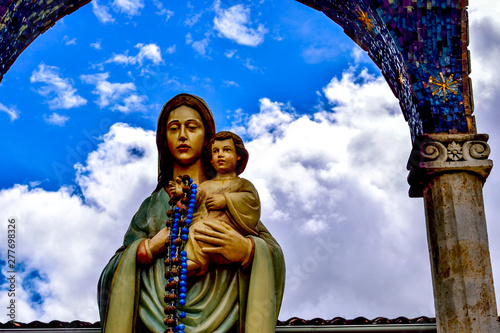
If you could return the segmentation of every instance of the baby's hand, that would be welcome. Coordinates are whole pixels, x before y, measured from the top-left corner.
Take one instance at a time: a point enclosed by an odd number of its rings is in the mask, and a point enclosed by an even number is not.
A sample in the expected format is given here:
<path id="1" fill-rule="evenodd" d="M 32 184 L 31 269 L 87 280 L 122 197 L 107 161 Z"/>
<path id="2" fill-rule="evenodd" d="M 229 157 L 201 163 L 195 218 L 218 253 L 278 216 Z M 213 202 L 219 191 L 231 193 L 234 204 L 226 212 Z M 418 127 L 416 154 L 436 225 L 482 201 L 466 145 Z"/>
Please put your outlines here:
<path id="1" fill-rule="evenodd" d="M 169 181 L 169 185 L 168 188 L 171 194 L 180 197 L 178 196 L 183 196 L 182 185 L 182 180 L 180 177 L 176 177 L 175 181 Z"/>
<path id="2" fill-rule="evenodd" d="M 205 205 L 206 205 L 208 211 L 219 210 L 223 209 L 227 206 L 226 201 L 226 200 L 224 196 L 225 195 L 217 194 L 207 198 Z"/>

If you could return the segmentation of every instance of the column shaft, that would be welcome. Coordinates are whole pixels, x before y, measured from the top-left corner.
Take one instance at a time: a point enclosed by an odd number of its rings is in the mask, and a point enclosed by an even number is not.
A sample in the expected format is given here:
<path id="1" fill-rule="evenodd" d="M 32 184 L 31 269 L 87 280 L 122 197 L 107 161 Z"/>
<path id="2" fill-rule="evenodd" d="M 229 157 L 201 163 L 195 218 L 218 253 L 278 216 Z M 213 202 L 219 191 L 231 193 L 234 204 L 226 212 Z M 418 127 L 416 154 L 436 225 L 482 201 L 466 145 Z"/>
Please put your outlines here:
<path id="1" fill-rule="evenodd" d="M 433 280 L 438 332 L 500 332 L 500 328 L 497 318 L 497 310 L 494 291 L 482 192 L 482 180 L 477 176 L 467 172 L 455 172 L 437 175 L 424 187 L 423 194 L 425 206 L 429 247 Z"/>
<path id="2" fill-rule="evenodd" d="M 488 159 L 490 149 L 487 143 L 488 136 L 484 134 L 435 134 L 417 137 L 408 165 L 409 169 L 410 197 L 424 197 L 429 250 L 430 255 L 438 333 L 450 333 L 475 332 L 500 333 L 488 243 L 482 187 L 492 167 L 492 161 Z"/>

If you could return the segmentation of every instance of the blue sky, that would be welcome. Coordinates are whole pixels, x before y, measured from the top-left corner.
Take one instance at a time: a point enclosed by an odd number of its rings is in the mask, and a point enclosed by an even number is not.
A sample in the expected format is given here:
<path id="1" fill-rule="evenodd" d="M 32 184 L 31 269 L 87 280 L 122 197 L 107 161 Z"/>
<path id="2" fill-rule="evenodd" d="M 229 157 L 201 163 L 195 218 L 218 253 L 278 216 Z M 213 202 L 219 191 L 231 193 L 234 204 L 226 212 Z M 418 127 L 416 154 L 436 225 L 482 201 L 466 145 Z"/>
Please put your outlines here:
<path id="1" fill-rule="evenodd" d="M 82 320 L 97 321 L 96 285 L 100 272 L 119 245 L 133 214 L 156 185 L 156 154 L 154 132 L 160 107 L 177 93 L 188 92 L 204 98 L 214 113 L 218 130 L 229 129 L 243 136 L 251 157 L 243 176 L 256 185 L 263 205 L 262 219 L 283 248 L 287 266 L 287 283 L 280 319 L 285 320 L 295 315 L 303 318 L 364 317 L 435 316 L 422 199 L 408 199 L 406 162 L 411 148 L 409 132 L 397 102 L 379 72 L 366 55 L 326 16 L 292 0 L 222 1 L 161 2 L 154 0 L 95 0 L 46 31 L 23 52 L 0 83 L 0 148 L 3 158 L 0 167 L 0 216 L 3 221 L 15 216 L 18 227 L 18 321 Z M 500 151 L 498 104 L 500 71 L 494 60 L 500 57 L 500 8 L 495 2 L 483 0 L 471 3 L 471 48 L 477 124 L 479 133 L 489 133 L 493 161 Z M 500 213 L 497 203 L 500 178 L 494 169 L 484 188 L 494 275 L 500 275 L 500 227 L 492 223 Z M 8 302 L 6 293 L 1 292 L 0 304 Z M 1 259 L 6 258 L 6 249 L 0 248 Z M 7 223 L 0 223 L 3 236 Z"/>
<path id="2" fill-rule="evenodd" d="M 203 97 L 214 111 L 219 129 L 230 126 L 231 116 L 238 108 L 249 115 L 258 111 L 258 99 L 264 95 L 273 100 L 292 101 L 298 112 L 309 112 L 318 104 L 318 98 L 314 93 L 327 83 L 333 75 L 338 74 L 347 66 L 353 43 L 324 15 L 298 3 L 285 1 L 274 1 L 263 4 L 240 4 L 229 2 L 212 3 L 211 1 L 164 5 L 159 2 L 140 2 L 136 7 L 125 1 L 112 4 L 94 2 L 65 18 L 33 42 L 12 67 L 2 83 L 2 105 L 14 107 L 19 113 L 19 118 L 11 122 L 2 133 L 1 149 L 10 156 L 9 161 L 2 164 L 1 171 L 10 177 L 1 179 L 1 188 L 12 186 L 12 182 L 23 183 L 43 180 L 42 187 L 48 189 L 72 182 L 74 177 L 71 173 L 54 171 L 58 162 L 67 165 L 66 158 L 81 140 L 91 141 L 81 132 L 98 129 L 106 133 L 111 123 L 122 121 L 149 129 L 155 129 L 158 110 L 164 102 L 177 93 L 186 91 Z M 105 81 L 115 85 L 115 95 L 97 101 L 100 95 L 95 95 L 96 83 Z M 126 94 L 136 94 L 137 101 L 128 105 L 120 112 L 116 105 L 124 106 Z M 107 12 L 110 18 L 99 20 L 95 13 Z M 57 77 L 62 82 L 58 87 L 47 82 Z M 104 118 L 110 119 L 110 123 L 102 129 L 99 123 Z M 83 148 L 78 153 L 81 162 L 86 156 Z M 232 34 L 226 31 L 239 26 L 241 30 Z M 96 81 L 95 75 L 106 75 L 107 79 Z M 2 112 L 2 121 L 9 123 L 9 116 Z M 21 163 L 27 159 L 36 160 L 36 163 Z M 226 23 L 233 19 L 239 20 L 231 26 Z"/>

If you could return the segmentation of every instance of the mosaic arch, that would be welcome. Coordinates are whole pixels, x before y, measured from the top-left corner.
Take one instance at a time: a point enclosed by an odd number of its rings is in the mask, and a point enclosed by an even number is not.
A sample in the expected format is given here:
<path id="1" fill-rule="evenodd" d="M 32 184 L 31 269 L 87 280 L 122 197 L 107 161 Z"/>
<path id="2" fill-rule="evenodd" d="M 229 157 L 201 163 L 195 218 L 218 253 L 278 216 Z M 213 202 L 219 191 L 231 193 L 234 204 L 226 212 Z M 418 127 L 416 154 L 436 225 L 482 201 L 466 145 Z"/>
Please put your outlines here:
<path id="1" fill-rule="evenodd" d="M 473 111 L 472 86 L 469 76 L 470 70 L 470 58 L 468 48 L 468 17 L 467 10 L 468 0 L 296 0 L 306 5 L 322 12 L 342 27 L 347 35 L 363 49 L 380 68 L 395 96 L 399 99 L 401 108 L 409 127 L 413 140 L 417 135 L 441 133 L 476 133 Z M 89 3 L 91 0 L 3 0 L 0 9 L 0 80 L 20 54 L 34 39 L 54 25 L 56 21 Z"/>

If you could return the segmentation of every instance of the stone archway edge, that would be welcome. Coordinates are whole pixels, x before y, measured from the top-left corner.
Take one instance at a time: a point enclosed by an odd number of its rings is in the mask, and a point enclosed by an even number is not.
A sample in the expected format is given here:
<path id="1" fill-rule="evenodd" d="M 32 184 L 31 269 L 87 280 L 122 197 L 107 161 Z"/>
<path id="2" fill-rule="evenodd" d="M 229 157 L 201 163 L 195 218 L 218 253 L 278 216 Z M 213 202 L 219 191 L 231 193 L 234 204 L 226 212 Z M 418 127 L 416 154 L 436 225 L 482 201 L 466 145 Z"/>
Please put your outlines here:
<path id="1" fill-rule="evenodd" d="M 48 30 L 61 18 L 72 13 L 90 2 L 92 0 L 38 0 L 34 1 L 12 0 L 4 0 L 0 5 L 0 83 L 5 74 L 23 51 L 41 34 Z"/>

